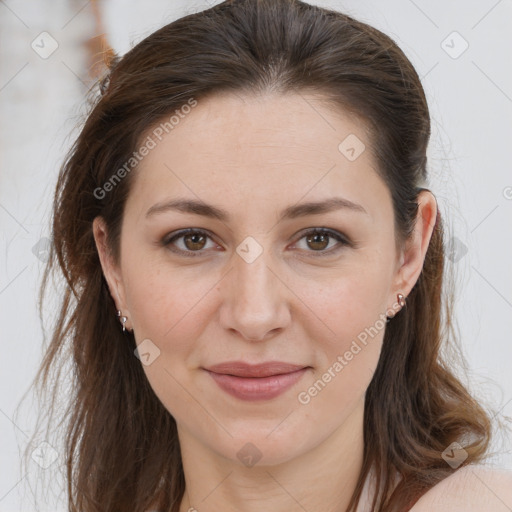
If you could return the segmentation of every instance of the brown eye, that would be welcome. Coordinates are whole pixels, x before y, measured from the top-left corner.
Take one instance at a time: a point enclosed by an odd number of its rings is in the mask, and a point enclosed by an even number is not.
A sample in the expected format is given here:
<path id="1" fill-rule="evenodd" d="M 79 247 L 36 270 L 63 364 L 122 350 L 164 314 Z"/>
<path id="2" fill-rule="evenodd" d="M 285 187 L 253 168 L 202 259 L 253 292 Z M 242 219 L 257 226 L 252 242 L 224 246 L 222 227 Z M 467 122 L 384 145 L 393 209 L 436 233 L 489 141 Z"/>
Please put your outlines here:
<path id="1" fill-rule="evenodd" d="M 163 239 L 161 244 L 173 252 L 188 256 L 199 256 L 205 252 L 208 239 L 211 239 L 210 235 L 202 230 L 192 229 L 186 229 L 174 234 L 173 236 L 168 236 Z"/>
<path id="2" fill-rule="evenodd" d="M 305 233 L 299 241 L 304 239 L 306 248 L 304 250 L 310 253 L 318 253 L 313 256 L 318 256 L 331 255 L 346 246 L 351 246 L 349 239 L 337 232 L 326 228 L 316 228 Z M 338 243 L 331 244 L 332 239 L 338 242 Z"/>
<path id="3" fill-rule="evenodd" d="M 190 250 L 194 251 L 195 250 L 199 250 L 203 249 L 206 242 L 206 237 L 202 234 L 196 233 L 188 234 L 183 237 L 184 243 L 186 247 Z"/>
<path id="4" fill-rule="evenodd" d="M 307 242 L 312 249 L 317 250 L 324 250 L 329 244 L 329 235 L 322 233 L 315 233 L 306 237 Z"/>

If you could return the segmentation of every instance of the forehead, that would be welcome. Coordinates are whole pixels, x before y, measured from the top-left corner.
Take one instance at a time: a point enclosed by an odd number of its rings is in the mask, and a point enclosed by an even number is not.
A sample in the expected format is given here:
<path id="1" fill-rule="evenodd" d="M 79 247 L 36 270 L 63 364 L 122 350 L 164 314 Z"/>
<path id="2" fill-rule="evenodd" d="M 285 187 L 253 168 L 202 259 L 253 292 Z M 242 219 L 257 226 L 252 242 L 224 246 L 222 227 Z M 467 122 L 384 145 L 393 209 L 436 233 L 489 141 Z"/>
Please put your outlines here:
<path id="1" fill-rule="evenodd" d="M 202 153 L 211 152 L 217 155 L 227 155 L 230 161 L 234 158 L 243 157 L 248 153 L 259 154 L 268 161 L 269 156 L 282 157 L 285 163 L 300 153 L 314 154 L 322 159 L 319 163 L 332 161 L 333 157 L 337 158 L 339 153 L 339 143 L 351 134 L 368 143 L 367 126 L 339 108 L 335 111 L 332 104 L 327 104 L 324 97 L 305 92 L 284 94 L 268 93 L 259 95 L 238 93 L 223 93 L 199 100 L 189 113 L 174 119 L 179 122 L 171 129 L 175 143 L 186 140 L 193 143 L 200 148 Z"/>
<path id="2" fill-rule="evenodd" d="M 376 172 L 366 124 L 327 103 L 319 95 L 294 93 L 261 95 L 223 94 L 199 100 L 195 106 L 184 110 L 174 117 L 171 125 L 168 117 L 151 127 L 143 136 L 143 140 L 153 140 L 154 146 L 142 160 L 135 173 L 133 187 L 138 194 L 130 194 L 130 200 L 136 204 L 141 212 L 144 207 L 168 198 L 185 196 L 216 204 L 223 203 L 247 210 L 249 203 L 268 209 L 281 204 L 287 205 L 299 202 L 302 197 L 310 201 L 340 195 L 354 202 L 365 203 L 370 214 L 378 214 L 377 200 L 391 200 L 387 188 Z"/>

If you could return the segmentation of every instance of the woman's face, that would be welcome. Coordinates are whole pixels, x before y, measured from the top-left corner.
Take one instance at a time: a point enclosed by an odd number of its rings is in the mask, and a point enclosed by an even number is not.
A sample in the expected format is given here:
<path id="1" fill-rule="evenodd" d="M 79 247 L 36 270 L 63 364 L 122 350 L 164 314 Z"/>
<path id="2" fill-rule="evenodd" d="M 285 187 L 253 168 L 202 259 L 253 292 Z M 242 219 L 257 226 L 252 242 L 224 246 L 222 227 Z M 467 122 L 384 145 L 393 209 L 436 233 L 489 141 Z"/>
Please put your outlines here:
<path id="1" fill-rule="evenodd" d="M 223 95 L 200 101 L 170 129 L 147 132 L 156 144 L 140 162 L 123 217 L 120 264 L 110 269 L 102 258 L 110 289 L 135 336 L 145 373 L 156 395 L 176 420 L 180 434 L 235 462 L 247 449 L 264 458 L 261 463 L 273 464 L 289 460 L 319 445 L 364 405 L 364 396 L 378 362 L 387 316 L 398 310 L 396 293 L 408 294 L 421 270 L 421 253 L 412 255 L 408 265 L 396 250 L 392 204 L 389 190 L 378 176 L 364 125 L 306 94 L 253 96 Z M 265 363 L 282 361 L 305 369 L 286 376 L 261 378 L 217 376 L 206 369 L 225 362 Z M 185 201 L 190 207 L 172 208 L 168 203 Z M 191 234 L 178 233 L 185 229 L 195 231 Z"/>

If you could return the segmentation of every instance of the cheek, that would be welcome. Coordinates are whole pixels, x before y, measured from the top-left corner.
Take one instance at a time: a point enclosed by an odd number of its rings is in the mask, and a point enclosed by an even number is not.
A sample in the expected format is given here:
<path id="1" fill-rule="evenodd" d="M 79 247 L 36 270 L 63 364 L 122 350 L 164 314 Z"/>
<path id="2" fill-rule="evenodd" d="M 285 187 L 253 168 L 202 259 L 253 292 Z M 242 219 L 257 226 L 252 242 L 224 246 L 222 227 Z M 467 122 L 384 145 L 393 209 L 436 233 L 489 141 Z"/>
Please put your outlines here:
<path id="1" fill-rule="evenodd" d="M 380 259 L 362 259 L 358 268 L 346 269 L 320 287 L 312 286 L 312 282 L 303 282 L 301 297 L 306 305 L 321 321 L 312 321 L 304 324 L 308 332 L 308 338 L 316 341 L 317 348 L 316 371 L 309 385 L 323 378 L 323 382 L 328 381 L 329 392 L 324 393 L 324 400 L 334 399 L 336 402 L 356 400 L 365 390 L 371 380 L 379 359 L 386 323 L 385 313 L 389 282 L 389 276 Z M 351 396 L 346 396 L 347 390 Z"/>
<path id="2" fill-rule="evenodd" d="M 312 309 L 320 311 L 321 327 L 308 331 L 308 338 L 315 341 L 316 362 L 314 371 L 301 388 L 297 397 L 300 403 L 307 405 L 319 415 L 328 410 L 331 417 L 324 421 L 331 422 L 333 426 L 343 419 L 356 405 L 362 398 L 373 377 L 380 355 L 386 324 L 383 306 L 385 282 L 380 283 L 380 288 L 373 276 L 367 274 L 359 278 L 353 277 L 334 282 L 331 287 L 316 295 L 316 304 Z"/>
<path id="3" fill-rule="evenodd" d="M 156 343 L 164 345 L 167 340 L 173 339 L 173 348 L 179 349 L 179 343 L 181 339 L 185 340 L 190 337 L 199 326 L 198 318 L 202 317 L 202 305 L 207 302 L 206 298 L 209 293 L 215 293 L 215 276 L 194 277 L 190 269 L 179 269 L 168 266 L 138 262 L 134 259 L 132 263 L 126 265 L 126 272 L 125 285 L 128 308 L 132 316 L 134 329 L 137 337 L 154 339 Z"/>
<path id="4" fill-rule="evenodd" d="M 316 314 L 335 340 L 345 340 L 374 325 L 385 311 L 389 285 L 388 275 L 376 265 L 362 265 L 360 269 L 350 269 L 334 277 L 321 286 L 309 281 L 302 281 L 300 297 L 305 306 Z"/>
<path id="5" fill-rule="evenodd" d="M 143 365 L 143 369 L 153 390 L 160 400 L 171 413 L 179 417 L 187 415 L 187 411 L 194 405 L 190 394 L 186 390 L 192 388 L 189 371 L 194 367 L 194 352 L 197 348 L 196 340 L 200 338 L 208 315 L 204 308 L 208 301 L 208 294 L 215 294 L 215 276 L 196 278 L 186 270 L 171 270 L 160 265 L 150 265 L 146 264 L 126 265 L 126 274 L 130 276 L 126 281 L 126 293 L 129 309 L 132 316 L 137 345 L 148 339 L 152 341 L 152 350 L 157 350 L 157 355 L 151 364 Z"/>

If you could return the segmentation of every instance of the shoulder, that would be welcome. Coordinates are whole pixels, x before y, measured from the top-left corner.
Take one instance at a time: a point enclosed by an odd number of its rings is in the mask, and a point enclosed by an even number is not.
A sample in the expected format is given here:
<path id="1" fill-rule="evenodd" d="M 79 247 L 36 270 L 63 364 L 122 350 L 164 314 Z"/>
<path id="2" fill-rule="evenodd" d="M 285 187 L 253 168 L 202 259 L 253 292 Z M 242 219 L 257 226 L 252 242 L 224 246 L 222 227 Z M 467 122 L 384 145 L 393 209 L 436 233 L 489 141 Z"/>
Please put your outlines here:
<path id="1" fill-rule="evenodd" d="M 486 512 L 491 510 L 495 512 L 510 512 L 512 508 L 512 471 L 492 468 L 481 465 L 469 465 L 461 468 L 440 482 L 421 497 L 410 510 L 410 512 L 438 512 L 449 510 L 453 512 Z"/>

